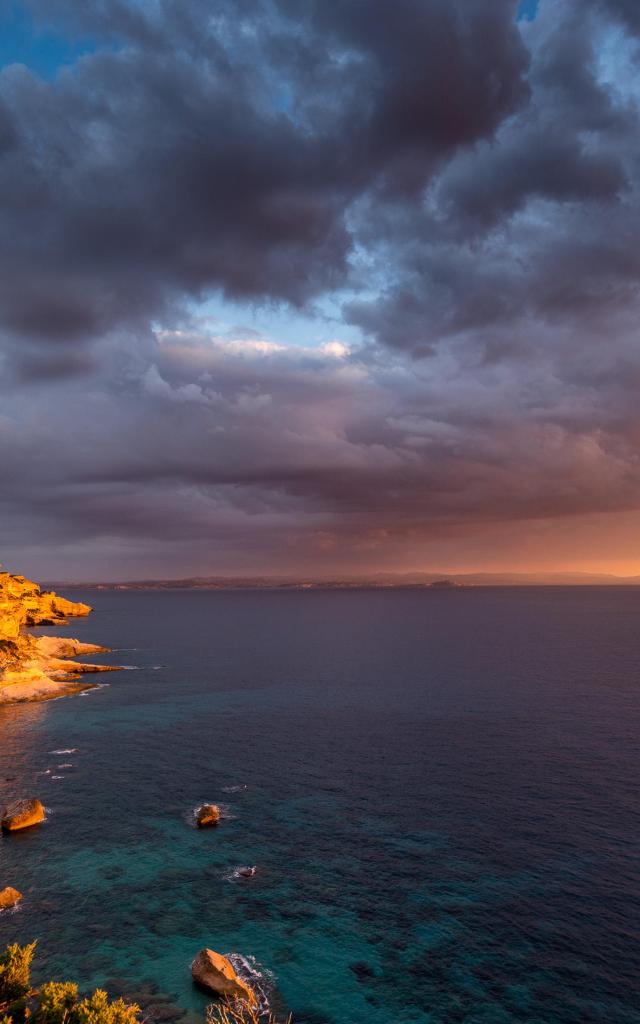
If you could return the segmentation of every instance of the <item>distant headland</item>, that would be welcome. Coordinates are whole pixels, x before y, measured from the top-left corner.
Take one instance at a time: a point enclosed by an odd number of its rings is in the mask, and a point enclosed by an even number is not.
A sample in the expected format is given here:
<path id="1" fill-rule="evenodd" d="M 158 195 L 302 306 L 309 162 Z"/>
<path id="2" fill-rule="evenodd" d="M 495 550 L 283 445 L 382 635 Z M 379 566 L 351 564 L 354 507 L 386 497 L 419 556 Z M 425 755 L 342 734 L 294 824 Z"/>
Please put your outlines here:
<path id="1" fill-rule="evenodd" d="M 324 576 L 229 575 L 111 581 L 53 581 L 48 585 L 52 587 L 111 590 L 319 590 L 386 589 L 451 590 L 466 587 L 578 586 L 640 586 L 640 576 L 621 576 L 583 572 L 491 573 L 442 573 L 430 572 L 390 573 Z"/>

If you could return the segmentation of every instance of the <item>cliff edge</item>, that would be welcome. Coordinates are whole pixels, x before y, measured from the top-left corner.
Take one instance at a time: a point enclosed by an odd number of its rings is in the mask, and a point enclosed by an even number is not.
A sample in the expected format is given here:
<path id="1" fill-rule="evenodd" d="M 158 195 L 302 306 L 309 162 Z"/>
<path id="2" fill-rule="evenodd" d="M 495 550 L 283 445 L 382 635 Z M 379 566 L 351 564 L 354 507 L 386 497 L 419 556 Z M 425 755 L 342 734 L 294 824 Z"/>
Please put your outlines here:
<path id="1" fill-rule="evenodd" d="M 50 591 L 42 591 L 38 585 L 22 576 L 0 571 L 0 704 L 34 700 L 44 700 L 86 688 L 86 684 L 78 685 L 79 676 L 88 672 L 110 671 L 117 667 L 74 662 L 71 658 L 81 655 L 107 651 L 104 647 L 75 640 L 48 636 L 36 637 L 25 632 L 28 627 L 43 625 L 66 625 L 69 618 L 86 616 L 93 610 L 86 604 L 70 601 Z"/>

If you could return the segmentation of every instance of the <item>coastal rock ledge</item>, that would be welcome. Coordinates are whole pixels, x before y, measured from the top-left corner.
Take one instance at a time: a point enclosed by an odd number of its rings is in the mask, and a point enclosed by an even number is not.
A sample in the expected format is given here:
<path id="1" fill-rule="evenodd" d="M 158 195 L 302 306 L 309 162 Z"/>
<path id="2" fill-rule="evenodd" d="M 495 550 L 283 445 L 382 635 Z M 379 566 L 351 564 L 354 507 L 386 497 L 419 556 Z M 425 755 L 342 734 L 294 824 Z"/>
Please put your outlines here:
<path id="1" fill-rule="evenodd" d="M 45 821 L 45 808 L 39 799 L 34 798 L 15 801 L 8 805 L 3 812 L 0 824 L 4 832 L 13 832 L 32 827 Z"/>
<path id="2" fill-rule="evenodd" d="M 191 970 L 194 983 L 215 995 L 245 1002 L 252 1006 L 257 1004 L 256 996 L 249 986 L 244 983 L 237 974 L 231 962 L 225 957 L 206 947 L 199 952 L 193 962 Z"/>
<path id="3" fill-rule="evenodd" d="M 57 624 L 66 626 L 68 618 L 88 616 L 92 609 L 84 603 L 70 601 L 50 591 L 42 591 L 38 585 L 22 576 L 0 571 L 0 705 L 53 698 L 85 688 L 87 684 L 78 682 L 81 675 L 88 672 L 112 671 L 118 667 L 75 662 L 69 659 L 82 655 L 105 651 L 107 648 L 70 639 L 31 636 L 25 632 L 28 627 Z"/>

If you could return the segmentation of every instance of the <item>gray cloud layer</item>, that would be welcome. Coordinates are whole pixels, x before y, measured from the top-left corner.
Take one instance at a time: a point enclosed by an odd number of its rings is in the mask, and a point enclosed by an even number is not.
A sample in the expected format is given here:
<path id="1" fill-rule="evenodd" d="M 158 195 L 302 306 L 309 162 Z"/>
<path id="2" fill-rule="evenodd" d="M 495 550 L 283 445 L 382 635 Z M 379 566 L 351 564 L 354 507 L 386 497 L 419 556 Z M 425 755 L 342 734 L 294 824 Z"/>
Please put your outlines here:
<path id="1" fill-rule="evenodd" d="M 638 235 L 638 14 L 626 0 L 542 0 L 535 21 L 517 23 L 511 0 L 402 0 L 395 2 L 247 0 L 216 4 L 170 0 L 151 5 L 126 0 L 31 0 L 32 12 L 45 24 L 100 40 L 99 47 L 47 82 L 17 64 L 0 73 L 0 260 L 0 321 L 4 387 L 0 423 L 4 547 L 27 551 L 72 541 L 89 560 L 86 576 L 109 564 L 115 574 L 192 569 L 206 550 L 207 570 L 324 564 L 346 558 L 352 564 L 398 564 L 428 541 L 495 522 L 554 518 L 637 508 L 640 502 L 637 399 Z M 362 331 L 361 350 L 273 348 L 240 329 L 222 334 L 199 320 L 194 303 L 213 295 L 309 310 L 325 295 L 343 296 L 345 320 Z"/>

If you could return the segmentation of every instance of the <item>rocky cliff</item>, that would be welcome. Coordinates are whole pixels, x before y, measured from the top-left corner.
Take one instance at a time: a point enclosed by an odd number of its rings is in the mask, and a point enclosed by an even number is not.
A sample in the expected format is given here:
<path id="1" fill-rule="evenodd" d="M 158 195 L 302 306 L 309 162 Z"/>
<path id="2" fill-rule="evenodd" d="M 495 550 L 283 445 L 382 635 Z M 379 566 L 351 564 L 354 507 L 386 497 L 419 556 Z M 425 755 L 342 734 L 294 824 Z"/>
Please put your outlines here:
<path id="1" fill-rule="evenodd" d="M 19 575 L 0 571 L 0 703 L 15 703 L 20 701 L 48 699 L 78 689 L 78 677 L 85 672 L 108 671 L 114 667 L 74 662 L 68 658 L 108 650 L 96 645 L 82 643 L 78 640 L 53 637 L 36 637 L 26 632 L 29 627 L 41 625 L 66 625 L 68 618 L 87 616 L 92 610 L 87 604 L 70 601 L 50 591 L 44 591 L 35 583 Z"/>

